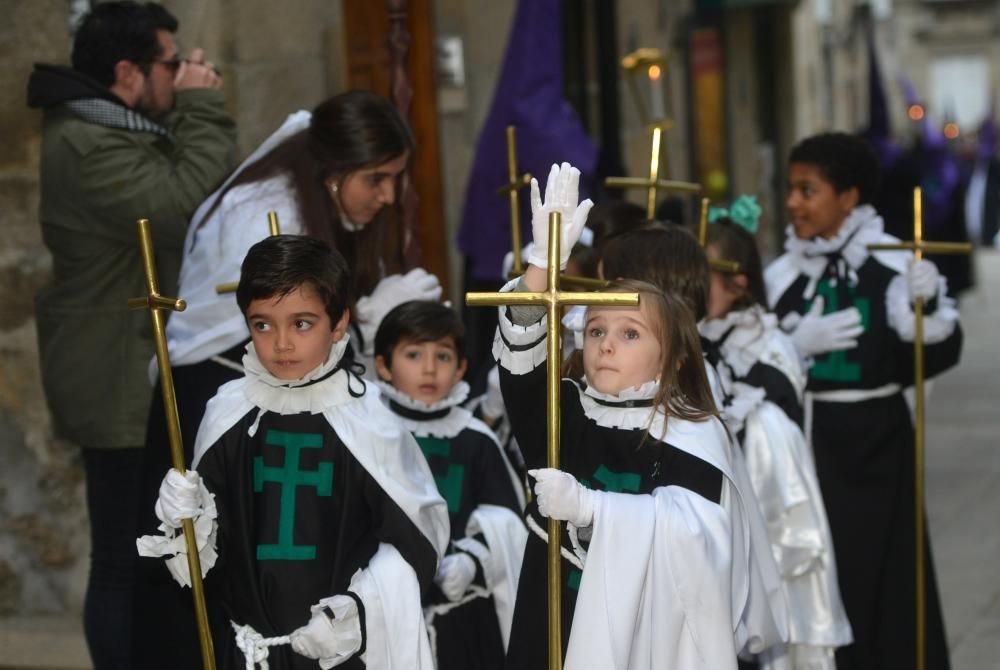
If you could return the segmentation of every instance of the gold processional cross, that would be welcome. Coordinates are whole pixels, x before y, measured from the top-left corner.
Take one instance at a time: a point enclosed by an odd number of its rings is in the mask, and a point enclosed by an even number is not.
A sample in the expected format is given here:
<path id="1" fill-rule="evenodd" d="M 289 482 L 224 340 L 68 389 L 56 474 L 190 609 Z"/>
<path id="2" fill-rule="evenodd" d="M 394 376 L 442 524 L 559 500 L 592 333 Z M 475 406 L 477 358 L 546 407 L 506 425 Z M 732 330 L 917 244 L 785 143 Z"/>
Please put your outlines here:
<path id="1" fill-rule="evenodd" d="M 638 293 L 615 293 L 569 292 L 560 290 L 560 237 L 561 217 L 557 211 L 549 214 L 547 290 L 543 292 L 466 293 L 466 305 L 474 306 L 537 305 L 547 307 L 547 465 L 551 468 L 559 468 L 560 438 L 560 385 L 562 356 L 561 315 L 563 305 L 637 306 L 639 302 Z M 548 525 L 548 638 L 550 670 L 562 670 L 561 604 L 560 522 L 550 518 Z"/>
<path id="2" fill-rule="evenodd" d="M 707 236 L 709 221 L 709 198 L 703 197 L 701 201 L 698 234 L 698 241 L 700 246 L 705 250 L 707 256 Z M 730 274 L 736 274 L 740 272 L 740 267 L 737 262 L 729 260 L 708 258 L 708 263 L 710 268 L 723 273 Z"/>
<path id="3" fill-rule="evenodd" d="M 146 297 L 129 299 L 128 304 L 129 309 L 148 309 L 151 317 L 156 355 L 163 398 L 172 463 L 175 470 L 184 475 L 185 466 L 176 399 L 164 327 L 164 311 L 182 311 L 187 307 L 184 300 L 160 296 L 148 219 L 139 219 L 137 223 L 139 240 L 147 289 Z M 204 670 L 215 670 L 215 661 L 211 632 L 209 628 L 198 548 L 192 519 L 182 519 L 182 530 L 184 535 L 203 665 Z"/>
<path id="4" fill-rule="evenodd" d="M 280 228 L 277 213 L 274 211 L 269 211 L 267 214 L 269 225 L 269 232 L 270 236 L 276 236 L 280 234 Z M 234 293 L 237 290 L 239 282 L 235 281 L 216 285 L 216 294 Z"/>
<path id="5" fill-rule="evenodd" d="M 926 665 L 925 638 L 926 603 L 925 584 L 924 540 L 925 461 L 924 456 L 925 418 L 923 319 L 924 313 L 924 299 L 916 295 L 913 306 L 915 319 L 914 355 L 915 417 L 914 451 L 915 455 L 915 492 L 914 501 L 916 576 L 916 670 L 924 670 Z M 914 217 L 913 226 L 913 241 L 894 244 L 868 244 L 868 250 L 908 250 L 913 252 L 915 261 L 920 261 L 925 253 L 950 254 L 970 254 L 972 250 L 971 243 L 932 242 L 923 240 L 922 219 L 922 189 L 916 187 L 913 196 Z"/>
<path id="6" fill-rule="evenodd" d="M 519 190 L 531 182 L 532 176 L 529 172 L 518 176 L 517 171 L 516 144 L 516 133 L 515 126 L 510 125 L 506 127 L 506 137 L 508 182 L 497 190 L 497 196 L 509 195 L 513 261 L 512 267 L 508 279 L 522 275 L 524 271 L 521 251 L 522 247 L 520 225 Z"/>
<path id="7" fill-rule="evenodd" d="M 648 219 L 654 219 L 658 191 L 677 192 L 696 194 L 701 192 L 702 188 L 700 184 L 688 182 L 666 180 L 659 177 L 661 160 L 661 139 L 664 128 L 669 129 L 670 125 L 668 121 L 653 124 L 651 132 L 651 153 L 649 173 L 648 178 L 609 177 L 605 178 L 605 186 L 613 188 L 645 188 L 647 192 L 647 199 L 646 214 Z"/>

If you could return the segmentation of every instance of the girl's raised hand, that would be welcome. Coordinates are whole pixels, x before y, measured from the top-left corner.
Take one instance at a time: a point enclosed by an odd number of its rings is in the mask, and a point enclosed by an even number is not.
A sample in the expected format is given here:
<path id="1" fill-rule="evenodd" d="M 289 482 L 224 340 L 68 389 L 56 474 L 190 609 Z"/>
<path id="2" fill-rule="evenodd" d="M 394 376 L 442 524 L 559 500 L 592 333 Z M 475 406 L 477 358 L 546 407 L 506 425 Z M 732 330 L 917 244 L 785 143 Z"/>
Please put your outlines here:
<path id="1" fill-rule="evenodd" d="M 578 196 L 580 171 L 565 162 L 560 165 L 553 164 L 546 184 L 544 201 L 541 196 L 537 179 L 531 179 L 531 198 L 533 246 L 527 262 L 539 268 L 548 268 L 548 219 L 551 212 L 561 213 L 560 269 L 565 269 L 573 247 L 579 239 L 593 203 L 590 198 L 578 203 Z"/>

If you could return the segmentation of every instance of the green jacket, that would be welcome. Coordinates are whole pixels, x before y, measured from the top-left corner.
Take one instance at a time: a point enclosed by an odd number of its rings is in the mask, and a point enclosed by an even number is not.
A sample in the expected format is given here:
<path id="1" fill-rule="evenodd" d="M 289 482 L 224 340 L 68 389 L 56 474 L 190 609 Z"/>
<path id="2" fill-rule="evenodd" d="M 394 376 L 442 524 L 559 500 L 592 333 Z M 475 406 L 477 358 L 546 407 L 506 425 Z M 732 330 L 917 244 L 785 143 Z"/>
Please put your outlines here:
<path id="1" fill-rule="evenodd" d="M 42 380 L 57 432 L 79 444 L 92 447 L 133 447 L 143 445 L 152 391 L 146 370 L 154 352 L 148 311 L 129 311 L 126 299 L 146 295 L 135 220 L 150 219 L 161 294 L 170 295 L 175 291 L 187 225 L 195 209 L 236 165 L 235 126 L 225 111 L 222 91 L 202 89 L 177 92 L 170 138 L 157 134 L 112 128 L 85 121 L 61 104 L 44 110 L 41 157 L 40 214 L 43 238 L 53 257 L 53 278 L 35 297 Z"/>

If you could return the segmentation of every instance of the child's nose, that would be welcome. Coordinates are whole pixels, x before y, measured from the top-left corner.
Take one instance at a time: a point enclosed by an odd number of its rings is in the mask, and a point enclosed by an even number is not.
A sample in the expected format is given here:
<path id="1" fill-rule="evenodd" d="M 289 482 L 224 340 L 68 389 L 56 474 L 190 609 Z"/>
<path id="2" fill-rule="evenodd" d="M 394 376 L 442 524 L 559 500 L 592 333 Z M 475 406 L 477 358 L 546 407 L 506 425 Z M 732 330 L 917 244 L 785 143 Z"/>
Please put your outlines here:
<path id="1" fill-rule="evenodd" d="M 395 180 L 384 179 L 379 185 L 378 198 L 383 205 L 390 205 L 394 203 L 395 197 Z"/>
<path id="2" fill-rule="evenodd" d="M 275 351 L 287 351 L 293 348 L 292 342 L 290 337 L 283 329 L 279 329 L 276 335 L 275 342 Z"/>

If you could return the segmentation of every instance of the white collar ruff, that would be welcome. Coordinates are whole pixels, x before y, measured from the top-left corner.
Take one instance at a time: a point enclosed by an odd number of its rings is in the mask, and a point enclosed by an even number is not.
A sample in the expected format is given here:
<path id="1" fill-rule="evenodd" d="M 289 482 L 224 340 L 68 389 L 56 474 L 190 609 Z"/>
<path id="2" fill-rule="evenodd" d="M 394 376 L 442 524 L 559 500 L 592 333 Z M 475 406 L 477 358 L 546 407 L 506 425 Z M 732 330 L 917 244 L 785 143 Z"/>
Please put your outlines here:
<path id="1" fill-rule="evenodd" d="M 852 210 L 834 237 L 828 239 L 820 237 L 804 240 L 797 237 L 791 224 L 786 229 L 785 251 L 789 253 L 800 271 L 813 278 L 818 278 L 827 266 L 827 254 L 839 253 L 853 271 L 861 267 L 870 254 L 867 245 L 879 242 L 884 230 L 884 222 L 871 205 L 862 205 Z"/>
<path id="2" fill-rule="evenodd" d="M 452 438 L 468 426 L 472 418 L 472 412 L 460 406 L 467 398 L 469 393 L 469 385 L 463 380 L 454 385 L 447 396 L 432 404 L 428 404 L 415 400 L 384 381 L 378 380 L 376 383 L 387 406 L 396 415 L 407 430 L 419 437 L 431 436 L 445 438 Z M 401 408 L 404 414 L 397 410 L 393 404 Z"/>
<path id="3" fill-rule="evenodd" d="M 364 394 L 364 383 L 356 379 L 347 370 L 338 368 L 350 338 L 346 333 L 339 342 L 332 344 L 327 360 L 299 379 L 283 380 L 276 377 L 266 370 L 256 352 L 252 341 L 248 343 L 242 360 L 245 371 L 245 395 L 250 402 L 262 410 L 280 414 L 311 413 L 321 413 L 331 407 L 349 402 Z"/>
<path id="4" fill-rule="evenodd" d="M 627 388 L 617 394 L 609 394 L 598 391 L 588 382 L 586 388 L 580 393 L 580 400 L 585 415 L 602 427 L 627 430 L 651 428 L 658 423 L 661 417 L 665 418 L 661 409 L 650 406 L 649 401 L 653 401 L 659 390 L 659 382 L 654 380 L 635 387 Z"/>
<path id="5" fill-rule="evenodd" d="M 744 377 L 756 362 L 762 358 L 770 337 L 777 325 L 776 315 L 765 311 L 761 305 L 755 305 L 746 309 L 731 311 L 722 318 L 703 321 L 699 327 L 700 334 L 710 341 L 717 343 L 725 336 L 725 340 L 719 345 L 720 352 L 726 363 L 732 367 L 738 376 Z"/>

